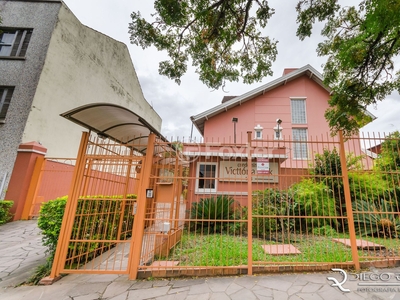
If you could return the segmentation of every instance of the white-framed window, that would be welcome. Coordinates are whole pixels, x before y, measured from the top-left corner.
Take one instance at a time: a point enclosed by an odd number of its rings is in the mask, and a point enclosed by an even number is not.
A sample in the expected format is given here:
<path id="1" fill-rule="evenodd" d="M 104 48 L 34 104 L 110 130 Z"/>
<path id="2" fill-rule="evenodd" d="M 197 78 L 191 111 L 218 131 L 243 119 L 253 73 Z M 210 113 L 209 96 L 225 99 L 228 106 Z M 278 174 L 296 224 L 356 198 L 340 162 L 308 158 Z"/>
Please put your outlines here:
<path id="1" fill-rule="evenodd" d="M 212 192 L 216 192 L 217 184 L 217 163 L 205 163 L 199 162 L 197 165 L 197 170 L 196 191 L 199 192 L 205 192 L 209 193 Z"/>
<path id="2" fill-rule="evenodd" d="M 282 129 L 284 128 L 281 126 L 277 126 L 279 125 L 276 126 L 272 129 L 274 129 L 274 140 L 283 140 Z"/>
<path id="3" fill-rule="evenodd" d="M 1 28 L 2 33 L 0 33 L 0 57 L 25 57 L 28 46 L 33 30 L 31 29 L 13 29 Z"/>
<path id="4" fill-rule="evenodd" d="M 12 95 L 14 90 L 14 87 L 12 87 L 0 86 L 0 123 L 5 123 L 5 120 L 9 106 L 11 102 Z"/>
<path id="5" fill-rule="evenodd" d="M 307 138 L 307 129 L 305 128 L 294 128 L 292 129 L 293 137 L 293 158 L 296 159 L 308 159 Z"/>
<path id="6" fill-rule="evenodd" d="M 305 99 L 291 99 L 291 108 L 292 124 L 307 124 L 306 113 L 306 103 Z"/>
<path id="7" fill-rule="evenodd" d="M 263 135 L 262 136 L 263 127 L 258 124 L 258 125 L 254 127 L 255 137 L 255 139 L 262 139 Z"/>

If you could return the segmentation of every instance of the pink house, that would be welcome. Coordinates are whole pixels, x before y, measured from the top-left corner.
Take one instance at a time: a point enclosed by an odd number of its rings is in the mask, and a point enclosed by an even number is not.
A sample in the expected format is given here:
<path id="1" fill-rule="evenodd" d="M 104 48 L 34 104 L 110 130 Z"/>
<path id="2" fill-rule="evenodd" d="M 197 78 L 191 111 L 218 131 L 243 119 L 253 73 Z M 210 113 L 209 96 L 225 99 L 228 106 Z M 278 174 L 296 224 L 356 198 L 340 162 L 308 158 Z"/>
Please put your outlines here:
<path id="1" fill-rule="evenodd" d="M 188 195 L 193 195 L 192 202 L 210 195 L 226 194 L 231 195 L 245 204 L 248 191 L 247 180 L 247 152 L 248 132 L 251 131 L 252 147 L 252 173 L 257 175 L 252 180 L 252 189 L 279 188 L 286 188 L 294 182 L 299 181 L 299 177 L 307 173 L 307 169 L 315 153 L 321 153 L 324 148 L 333 148 L 337 138 L 330 137 L 330 130 L 324 114 L 329 105 L 330 89 L 324 85 L 322 75 L 311 66 L 307 65 L 298 69 L 285 69 L 281 77 L 239 96 L 233 97 L 224 97 L 223 103 L 190 118 L 204 138 L 204 144 L 199 145 L 187 146 L 184 151 L 187 156 L 191 158 L 190 177 L 194 179 L 190 181 L 188 188 Z M 359 144 L 354 151 L 361 154 Z"/>

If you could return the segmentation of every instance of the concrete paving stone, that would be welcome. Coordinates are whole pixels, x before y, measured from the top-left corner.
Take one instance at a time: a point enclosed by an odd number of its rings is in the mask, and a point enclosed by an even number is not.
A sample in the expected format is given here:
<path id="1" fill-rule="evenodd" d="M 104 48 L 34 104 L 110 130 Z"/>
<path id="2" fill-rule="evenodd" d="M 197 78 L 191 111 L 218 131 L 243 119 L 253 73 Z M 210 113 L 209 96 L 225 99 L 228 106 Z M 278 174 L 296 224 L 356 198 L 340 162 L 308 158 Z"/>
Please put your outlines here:
<path id="1" fill-rule="evenodd" d="M 257 299 L 262 300 L 272 300 L 275 298 L 271 297 L 257 296 Z"/>
<path id="2" fill-rule="evenodd" d="M 134 290 L 130 290 L 128 294 L 127 300 L 139 300 L 155 298 L 161 296 L 166 295 L 171 287 L 167 286 L 165 287 L 161 287 L 145 289 Z"/>
<path id="3" fill-rule="evenodd" d="M 79 296 L 73 297 L 73 300 L 96 300 L 101 299 L 101 294 L 99 293 L 92 293 L 92 294 L 81 296 Z"/>
<path id="4" fill-rule="evenodd" d="M 201 294 L 206 293 L 210 293 L 212 292 L 207 283 L 201 283 L 203 284 L 199 284 L 190 286 L 188 294 L 191 295 Z"/>
<path id="5" fill-rule="evenodd" d="M 325 290 L 323 291 L 319 291 L 318 294 L 321 297 L 325 300 L 345 300 L 350 299 L 346 297 L 346 294 L 351 294 L 356 295 L 353 293 L 345 293 L 335 290 Z M 352 299 L 354 298 L 349 298 Z"/>
<path id="6" fill-rule="evenodd" d="M 289 298 L 289 295 L 285 292 L 277 290 L 273 290 L 273 299 L 280 299 L 284 300 Z"/>
<path id="7" fill-rule="evenodd" d="M 346 298 L 347 299 L 354 300 L 358 300 L 365 299 L 366 294 L 361 295 L 356 292 L 351 292 L 349 293 L 343 293 L 343 294 Z"/>
<path id="8" fill-rule="evenodd" d="M 244 300 L 242 299 L 251 300 L 257 300 L 257 299 L 256 295 L 250 290 L 245 288 L 240 290 L 235 293 L 231 294 L 230 297 L 233 300 Z"/>
<path id="9" fill-rule="evenodd" d="M 94 293 L 103 293 L 106 289 L 109 284 L 110 283 L 104 282 L 98 282 L 100 283 L 95 283 L 75 284 L 70 284 L 73 286 L 67 292 L 69 296 L 75 297 L 81 295 L 86 295 Z M 61 289 L 66 289 L 66 287 L 62 285 Z"/>
<path id="10" fill-rule="evenodd" d="M 132 285 L 133 284 L 127 281 L 125 282 L 113 282 L 107 286 L 106 287 L 105 291 L 103 293 L 102 297 L 105 298 L 111 298 L 121 294 L 127 291 Z"/>
<path id="11" fill-rule="evenodd" d="M 111 282 L 117 279 L 118 277 L 118 275 L 116 274 L 93 274 L 87 282 Z"/>
<path id="12" fill-rule="evenodd" d="M 186 298 L 186 300 L 209 300 L 210 296 L 210 293 L 204 293 L 204 294 L 188 295 Z"/>
<path id="13" fill-rule="evenodd" d="M 19 266 L 24 260 L 24 258 L 14 258 L 12 259 L 3 260 L 0 262 L 0 266 L 3 267 L 12 267 Z"/>
<path id="14" fill-rule="evenodd" d="M 235 293 L 240 290 L 245 288 L 243 288 L 243 287 L 233 282 L 233 283 L 230 284 L 226 290 L 225 293 L 229 296 L 234 293 Z"/>
<path id="15" fill-rule="evenodd" d="M 106 299 L 108 300 L 126 300 L 128 295 L 128 291 L 125 292 L 117 296 Z M 105 299 L 104 297 L 101 298 Z"/>
<path id="16" fill-rule="evenodd" d="M 280 276 L 279 279 L 275 277 L 265 277 L 261 279 L 260 279 L 257 284 L 264 287 L 271 288 L 277 290 L 286 292 L 292 285 L 292 282 L 285 281 L 280 279 Z"/>
<path id="17" fill-rule="evenodd" d="M 327 277 L 332 277 L 332 274 L 338 273 L 337 272 L 330 274 L 325 273 L 321 273 L 305 274 L 303 279 L 309 282 L 323 284 L 330 283 L 328 282 L 332 283 L 331 281 L 327 280 Z M 335 277 L 334 275 L 333 277 Z"/>
<path id="18" fill-rule="evenodd" d="M 155 280 L 157 281 L 153 281 L 153 287 L 159 287 L 166 286 L 170 284 L 170 281 L 168 280 Z"/>
<path id="19" fill-rule="evenodd" d="M 304 286 L 293 286 L 289 288 L 287 292 L 287 293 L 289 296 L 297 293 L 300 292 L 303 287 Z"/>
<path id="20" fill-rule="evenodd" d="M 171 284 L 173 288 L 177 288 L 194 285 L 198 284 L 202 284 L 205 283 L 206 279 L 202 279 L 204 278 L 200 279 L 189 279 L 175 280 L 171 280 Z"/>
<path id="21" fill-rule="evenodd" d="M 207 282 L 208 285 L 212 292 L 216 293 L 217 292 L 224 292 L 233 281 L 234 279 L 231 277 L 218 277 L 214 278 L 208 278 L 206 282 Z"/>
<path id="22" fill-rule="evenodd" d="M 258 277 L 254 276 L 247 276 L 243 277 L 240 277 L 236 278 L 234 282 L 239 285 L 244 287 L 248 289 L 250 289 L 256 285 L 258 281 Z"/>
<path id="23" fill-rule="evenodd" d="M 148 289 L 153 287 L 153 282 L 151 281 L 138 281 L 132 285 L 129 290 Z"/>
<path id="24" fill-rule="evenodd" d="M 323 286 L 320 284 L 318 284 L 310 282 L 308 284 L 304 286 L 301 290 L 302 293 L 311 293 L 316 292 Z"/>
<path id="25" fill-rule="evenodd" d="M 172 293 L 167 295 L 161 296 L 156 298 L 156 300 L 185 300 L 187 296 L 188 292 L 189 291 L 182 291 L 184 292 L 176 293 Z"/>
<path id="26" fill-rule="evenodd" d="M 288 300 L 305 300 L 301 298 L 296 294 L 289 296 Z M 306 297 L 305 299 L 307 299 Z"/>
<path id="27" fill-rule="evenodd" d="M 211 294 L 210 300 L 230 300 L 231 298 L 229 296 L 222 292 L 215 292 L 217 293 L 212 293 L 212 296 Z"/>
<path id="28" fill-rule="evenodd" d="M 272 297 L 273 295 L 273 291 L 270 289 L 266 288 L 262 286 L 256 286 L 254 287 L 253 287 L 252 291 L 258 296 L 268 297 Z"/>
<path id="29" fill-rule="evenodd" d="M 181 293 L 188 292 L 190 288 L 190 286 L 185 286 L 187 287 L 176 288 L 172 288 L 172 286 L 168 293 L 169 294 L 177 294 Z"/>
<path id="30" fill-rule="evenodd" d="M 302 299 L 313 300 L 325 300 L 320 296 L 317 294 L 319 293 L 297 293 L 296 295 Z"/>

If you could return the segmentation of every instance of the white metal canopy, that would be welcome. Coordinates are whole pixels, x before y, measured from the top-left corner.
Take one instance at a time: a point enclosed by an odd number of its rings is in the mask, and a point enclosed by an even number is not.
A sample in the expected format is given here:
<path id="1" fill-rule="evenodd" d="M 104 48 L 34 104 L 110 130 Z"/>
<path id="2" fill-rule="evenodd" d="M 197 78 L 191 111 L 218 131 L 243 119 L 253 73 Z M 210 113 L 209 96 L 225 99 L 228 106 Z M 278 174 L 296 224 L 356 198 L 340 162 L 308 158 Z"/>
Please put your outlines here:
<path id="1" fill-rule="evenodd" d="M 115 104 L 105 103 L 93 103 L 75 108 L 59 115 L 98 134 L 100 137 L 109 138 L 123 144 L 128 144 L 132 143 L 136 149 L 141 152 L 145 152 L 149 134 L 153 133 L 165 140 L 159 132 L 145 120 L 127 108 Z"/>

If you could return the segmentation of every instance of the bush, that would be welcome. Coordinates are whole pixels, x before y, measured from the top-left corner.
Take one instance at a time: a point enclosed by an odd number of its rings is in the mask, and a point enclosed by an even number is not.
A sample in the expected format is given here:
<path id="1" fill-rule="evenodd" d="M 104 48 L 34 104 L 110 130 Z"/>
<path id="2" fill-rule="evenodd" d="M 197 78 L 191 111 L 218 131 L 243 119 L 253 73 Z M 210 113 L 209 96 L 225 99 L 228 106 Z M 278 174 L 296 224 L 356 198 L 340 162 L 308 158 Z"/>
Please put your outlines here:
<path id="1" fill-rule="evenodd" d="M 294 225 L 294 219 L 289 217 L 293 215 L 294 209 L 296 204 L 292 201 L 291 195 L 286 191 L 282 191 L 266 188 L 268 189 L 255 191 L 253 194 L 253 234 L 265 238 L 271 234 L 282 231 L 283 233 L 292 229 Z M 271 218 L 271 216 L 289 216 L 287 217 L 275 217 Z"/>
<path id="2" fill-rule="evenodd" d="M 234 209 L 233 204 L 236 202 L 233 198 L 226 195 L 219 195 L 221 196 L 206 198 L 202 199 L 198 202 L 193 203 L 190 211 L 190 215 L 191 219 L 198 220 L 191 224 L 195 224 L 195 229 L 200 229 L 202 232 L 204 229 L 208 229 L 208 231 L 213 231 L 226 230 L 228 226 L 228 222 L 220 222 L 226 220 L 234 220 Z"/>
<path id="3" fill-rule="evenodd" d="M 331 237 L 335 237 L 339 236 L 336 230 L 330 226 L 328 225 L 317 228 L 314 228 L 312 232 L 315 236 L 316 235 Z"/>
<path id="4" fill-rule="evenodd" d="M 310 179 L 305 179 L 300 182 L 293 185 L 289 191 L 291 194 L 296 205 L 295 210 L 297 216 L 325 216 L 336 217 L 336 201 L 331 195 L 331 190 L 322 182 L 315 182 Z M 337 225 L 337 218 L 305 218 L 300 221 L 309 227 L 308 229 L 321 227 L 327 225 Z"/>
<path id="5" fill-rule="evenodd" d="M 10 221 L 13 215 L 10 212 L 10 210 L 14 203 L 13 201 L 3 200 L 1 201 L 0 202 L 0 225 L 1 225 Z"/>
<path id="6" fill-rule="evenodd" d="M 349 180 L 351 196 L 352 199 L 363 200 L 369 202 L 375 202 L 375 204 L 379 204 L 381 200 L 385 200 L 394 199 L 393 192 L 394 194 L 394 189 L 393 185 L 389 184 L 383 177 L 381 173 L 377 172 L 370 172 L 368 173 L 349 173 Z"/>
<path id="7" fill-rule="evenodd" d="M 393 205 L 389 201 L 381 200 L 379 204 L 362 200 L 358 200 L 353 203 L 354 217 L 354 221 L 356 229 L 356 233 L 363 236 L 384 237 L 399 237 L 400 231 L 400 220 L 397 213 L 393 213 L 394 209 Z"/>
<path id="8" fill-rule="evenodd" d="M 38 226 L 42 231 L 43 238 L 42 239 L 43 245 L 47 247 L 51 258 L 52 258 L 55 252 L 58 240 L 65 208 L 67 202 L 68 196 L 63 196 L 65 197 L 60 197 L 54 200 L 51 200 L 45 203 L 43 203 L 40 209 L 38 221 Z"/>

